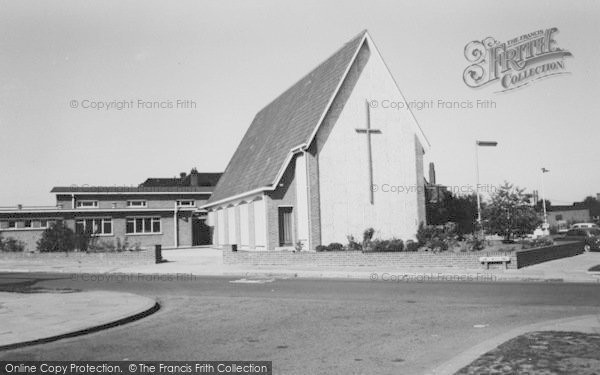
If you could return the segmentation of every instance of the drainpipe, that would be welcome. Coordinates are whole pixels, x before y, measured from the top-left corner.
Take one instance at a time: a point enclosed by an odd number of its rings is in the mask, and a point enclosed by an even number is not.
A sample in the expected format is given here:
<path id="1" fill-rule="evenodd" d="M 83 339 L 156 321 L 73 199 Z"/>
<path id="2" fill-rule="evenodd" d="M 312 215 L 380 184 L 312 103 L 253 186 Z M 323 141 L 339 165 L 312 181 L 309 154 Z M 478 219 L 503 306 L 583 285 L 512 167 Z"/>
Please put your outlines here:
<path id="1" fill-rule="evenodd" d="M 175 201 L 174 204 L 174 247 L 178 247 L 178 210 L 177 201 Z"/>

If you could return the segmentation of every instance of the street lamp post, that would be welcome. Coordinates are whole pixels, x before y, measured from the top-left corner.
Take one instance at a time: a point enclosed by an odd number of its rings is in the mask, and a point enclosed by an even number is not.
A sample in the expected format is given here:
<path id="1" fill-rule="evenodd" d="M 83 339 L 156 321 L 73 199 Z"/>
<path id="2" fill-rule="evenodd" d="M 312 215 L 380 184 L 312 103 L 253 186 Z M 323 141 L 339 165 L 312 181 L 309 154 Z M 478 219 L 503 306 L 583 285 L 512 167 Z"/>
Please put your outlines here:
<path id="1" fill-rule="evenodd" d="M 545 232 L 549 227 L 547 219 L 547 210 L 545 200 L 544 176 L 544 174 L 550 171 L 544 167 L 541 168 L 542 174 L 542 197 L 543 207 L 544 223 L 543 228 Z"/>
<path id="2" fill-rule="evenodd" d="M 479 178 L 479 170 L 478 151 L 478 147 L 496 147 L 498 143 L 494 141 L 476 141 L 475 153 L 476 159 L 476 181 L 477 185 L 476 186 L 477 208 L 477 222 L 482 236 L 483 238 L 483 232 L 481 212 L 481 201 L 479 191 L 479 187 L 480 183 Z"/>

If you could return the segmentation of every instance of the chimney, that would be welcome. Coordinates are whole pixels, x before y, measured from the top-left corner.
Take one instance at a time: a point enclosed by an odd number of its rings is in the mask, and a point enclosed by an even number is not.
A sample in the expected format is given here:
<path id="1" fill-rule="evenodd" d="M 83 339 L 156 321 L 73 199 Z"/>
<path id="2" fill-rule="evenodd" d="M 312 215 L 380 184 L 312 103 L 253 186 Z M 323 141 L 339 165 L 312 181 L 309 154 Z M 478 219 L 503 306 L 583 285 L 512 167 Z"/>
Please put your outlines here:
<path id="1" fill-rule="evenodd" d="M 199 177 L 198 172 L 196 168 L 193 168 L 190 173 L 190 186 L 199 186 Z"/>
<path id="2" fill-rule="evenodd" d="M 432 184 L 436 184 L 436 178 L 435 171 L 435 167 L 433 162 L 430 162 L 429 165 L 429 183 Z"/>

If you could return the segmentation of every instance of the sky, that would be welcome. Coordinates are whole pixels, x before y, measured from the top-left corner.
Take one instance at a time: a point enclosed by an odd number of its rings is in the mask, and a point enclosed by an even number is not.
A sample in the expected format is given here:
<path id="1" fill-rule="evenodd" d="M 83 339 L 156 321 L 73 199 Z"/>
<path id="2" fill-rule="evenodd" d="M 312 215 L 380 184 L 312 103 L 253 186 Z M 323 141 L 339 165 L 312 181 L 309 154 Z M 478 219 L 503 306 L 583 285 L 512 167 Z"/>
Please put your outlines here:
<path id="1" fill-rule="evenodd" d="M 524 188 L 541 190 L 541 166 L 551 171 L 544 175 L 545 195 L 554 204 L 568 204 L 600 192 L 600 175 L 596 169 L 600 156 L 600 104 L 600 39 L 600 1 L 356 1 L 188 1 L 14 1 L 0 1 L 0 206 L 55 204 L 50 191 L 53 186 L 135 186 L 148 177 L 173 177 L 194 167 L 203 172 L 222 172 L 257 112 L 362 30 L 367 28 L 408 102 L 434 100 L 436 107 L 412 111 L 431 144 L 425 162 L 435 162 L 438 183 L 453 186 L 475 185 L 475 140 L 496 140 L 499 147 L 479 149 L 480 184 L 498 185 L 506 180 Z M 462 81 L 463 72 L 469 64 L 464 55 L 465 44 L 491 36 L 502 42 L 539 29 L 559 28 L 555 38 L 558 46 L 573 53 L 565 62 L 568 74 L 545 79 L 518 90 L 499 93 L 497 85 L 473 89 Z M 492 100 L 496 108 L 441 108 L 437 102 Z M 148 108 L 147 102 L 160 102 L 164 108 Z"/>

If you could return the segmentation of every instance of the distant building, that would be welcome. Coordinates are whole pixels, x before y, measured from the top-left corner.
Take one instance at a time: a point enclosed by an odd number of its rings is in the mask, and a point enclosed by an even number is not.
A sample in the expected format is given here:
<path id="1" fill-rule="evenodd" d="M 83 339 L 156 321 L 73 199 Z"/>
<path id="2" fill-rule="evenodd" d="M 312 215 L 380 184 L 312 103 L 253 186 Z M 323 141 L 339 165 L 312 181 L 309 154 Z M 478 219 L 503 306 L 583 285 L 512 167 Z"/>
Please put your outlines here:
<path id="1" fill-rule="evenodd" d="M 568 229 L 569 226 L 575 223 L 590 222 L 592 218 L 590 214 L 590 208 L 575 205 L 567 206 L 559 206 L 551 205 L 547 210 L 548 223 L 551 229 L 558 230 L 558 231 Z"/>
<path id="2" fill-rule="evenodd" d="M 211 243 L 209 228 L 205 225 L 206 210 L 199 208 L 209 199 L 221 173 L 200 173 L 193 169 L 190 174 L 183 173 L 177 178 L 150 178 L 136 187 L 88 187 L 54 187 L 51 191 L 56 197 L 56 206 L 48 207 L 27 207 L 21 206 L 0 208 L 0 235 L 6 238 L 11 237 L 24 242 L 28 251 L 33 251 L 43 231 L 55 222 L 62 221 L 75 232 L 92 231 L 96 237 L 106 241 L 126 240 L 131 244 L 137 243 L 142 247 L 148 247 L 159 244 L 165 247 L 181 247 L 207 244 Z"/>

